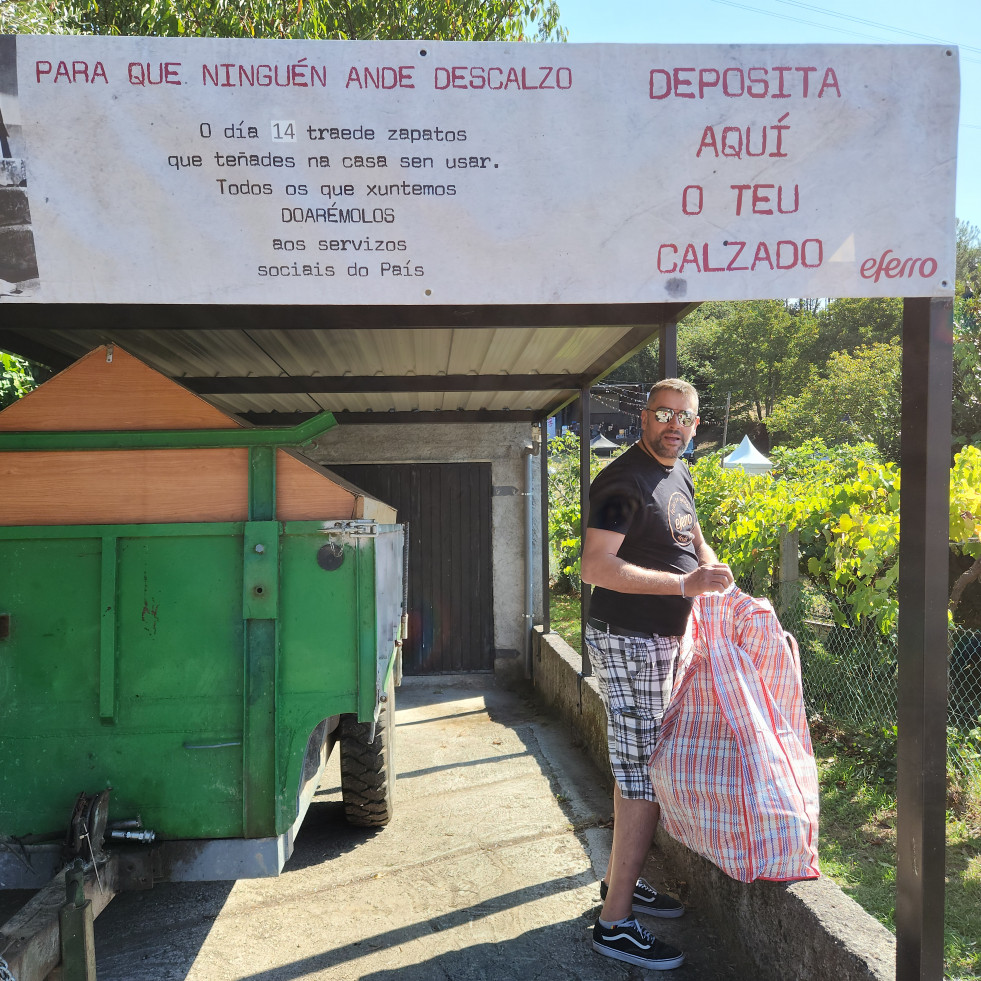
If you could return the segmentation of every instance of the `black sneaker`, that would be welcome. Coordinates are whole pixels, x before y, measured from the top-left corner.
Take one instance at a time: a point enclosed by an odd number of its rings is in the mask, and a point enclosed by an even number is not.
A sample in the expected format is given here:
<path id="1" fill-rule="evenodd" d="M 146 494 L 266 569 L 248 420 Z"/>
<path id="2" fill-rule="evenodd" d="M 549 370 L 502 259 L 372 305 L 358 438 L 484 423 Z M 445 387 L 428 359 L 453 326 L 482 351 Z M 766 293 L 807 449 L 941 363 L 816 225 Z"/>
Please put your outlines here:
<path id="1" fill-rule="evenodd" d="M 632 911 L 662 918 L 677 918 L 684 914 L 685 908 L 679 901 L 667 894 L 660 894 L 650 886 L 644 878 L 637 880 L 633 896 Z M 601 900 L 605 901 L 608 891 L 608 887 L 605 881 L 601 881 L 600 886 Z"/>
<path id="2" fill-rule="evenodd" d="M 685 961 L 685 955 L 681 951 L 658 940 L 634 919 L 607 928 L 597 922 L 594 928 L 592 946 L 598 952 L 606 956 L 651 970 L 666 970 L 679 967 Z"/>

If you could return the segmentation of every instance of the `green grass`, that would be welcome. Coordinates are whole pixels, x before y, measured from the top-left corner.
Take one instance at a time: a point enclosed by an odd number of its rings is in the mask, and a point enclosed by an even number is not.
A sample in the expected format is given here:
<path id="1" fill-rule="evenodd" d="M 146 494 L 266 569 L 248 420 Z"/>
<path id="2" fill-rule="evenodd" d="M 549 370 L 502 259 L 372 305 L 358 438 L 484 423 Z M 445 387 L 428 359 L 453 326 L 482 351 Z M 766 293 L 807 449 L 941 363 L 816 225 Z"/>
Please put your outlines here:
<path id="1" fill-rule="evenodd" d="M 895 931 L 896 808 L 895 749 L 888 739 L 872 738 L 862 733 L 849 733 L 816 719 L 811 722 L 821 790 L 820 853 L 822 871 L 872 915 Z M 981 806 L 977 787 L 952 791 L 947 817 L 945 940 L 945 970 L 948 978 L 981 978 Z"/>
<path id="2" fill-rule="evenodd" d="M 561 635 L 566 642 L 581 654 L 581 625 L 580 621 L 581 611 L 580 599 L 578 595 L 556 592 L 554 590 L 550 592 L 550 622 L 552 631 Z"/>
<path id="3" fill-rule="evenodd" d="M 819 853 L 822 872 L 879 921 L 895 932 L 896 838 L 895 731 L 872 734 L 845 730 L 816 717 L 810 721 L 821 790 Z M 950 979 L 981 978 L 981 774 L 975 774 L 973 780 L 950 785 L 947 818 L 945 935 L 945 976 Z M 578 651 L 580 642 L 579 596 L 552 594 L 550 607 L 551 627 Z"/>

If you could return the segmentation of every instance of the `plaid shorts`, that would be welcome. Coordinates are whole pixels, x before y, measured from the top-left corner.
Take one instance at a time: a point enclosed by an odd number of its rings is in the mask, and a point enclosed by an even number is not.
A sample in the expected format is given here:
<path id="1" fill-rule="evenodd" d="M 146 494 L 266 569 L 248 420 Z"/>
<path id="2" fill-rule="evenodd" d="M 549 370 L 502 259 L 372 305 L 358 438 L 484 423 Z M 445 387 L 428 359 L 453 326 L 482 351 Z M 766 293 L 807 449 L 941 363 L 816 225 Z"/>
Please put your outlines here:
<path id="1" fill-rule="evenodd" d="M 648 770 L 648 764 L 656 744 L 662 718 L 672 690 L 675 663 L 680 649 L 681 638 L 664 636 L 630 637 L 606 633 L 587 624 L 586 631 L 587 650 L 608 715 L 608 746 L 613 775 L 624 799 L 655 800 Z"/>

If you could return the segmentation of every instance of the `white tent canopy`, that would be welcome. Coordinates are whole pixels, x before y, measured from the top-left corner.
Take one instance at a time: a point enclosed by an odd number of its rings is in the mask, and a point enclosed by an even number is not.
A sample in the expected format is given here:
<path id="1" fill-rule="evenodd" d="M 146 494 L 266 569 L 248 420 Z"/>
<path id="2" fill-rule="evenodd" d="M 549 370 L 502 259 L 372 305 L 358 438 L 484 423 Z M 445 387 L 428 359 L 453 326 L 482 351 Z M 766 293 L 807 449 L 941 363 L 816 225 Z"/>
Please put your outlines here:
<path id="1" fill-rule="evenodd" d="M 599 434 L 591 439 L 590 444 L 591 450 L 598 455 L 610 455 L 621 447 L 619 445 L 611 441 L 601 434 Z"/>
<path id="2" fill-rule="evenodd" d="M 765 473 L 771 468 L 772 464 L 770 460 L 759 452 L 752 443 L 748 436 L 744 436 L 736 450 L 723 460 L 723 467 L 742 468 L 746 473 L 755 474 Z"/>

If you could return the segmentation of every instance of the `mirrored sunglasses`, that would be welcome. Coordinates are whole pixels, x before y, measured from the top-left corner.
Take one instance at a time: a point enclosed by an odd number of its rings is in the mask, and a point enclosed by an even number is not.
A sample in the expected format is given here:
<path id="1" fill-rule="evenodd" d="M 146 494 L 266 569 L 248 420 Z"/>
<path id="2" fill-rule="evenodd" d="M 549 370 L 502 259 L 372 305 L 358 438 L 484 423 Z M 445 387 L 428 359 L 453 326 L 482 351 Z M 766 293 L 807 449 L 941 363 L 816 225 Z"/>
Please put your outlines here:
<path id="1" fill-rule="evenodd" d="M 648 407 L 648 411 L 652 413 L 656 421 L 661 424 L 666 424 L 677 418 L 680 425 L 687 428 L 693 424 L 696 418 L 696 414 L 694 411 L 687 409 L 680 410 L 676 412 L 668 408 L 660 408 L 652 409 Z"/>

